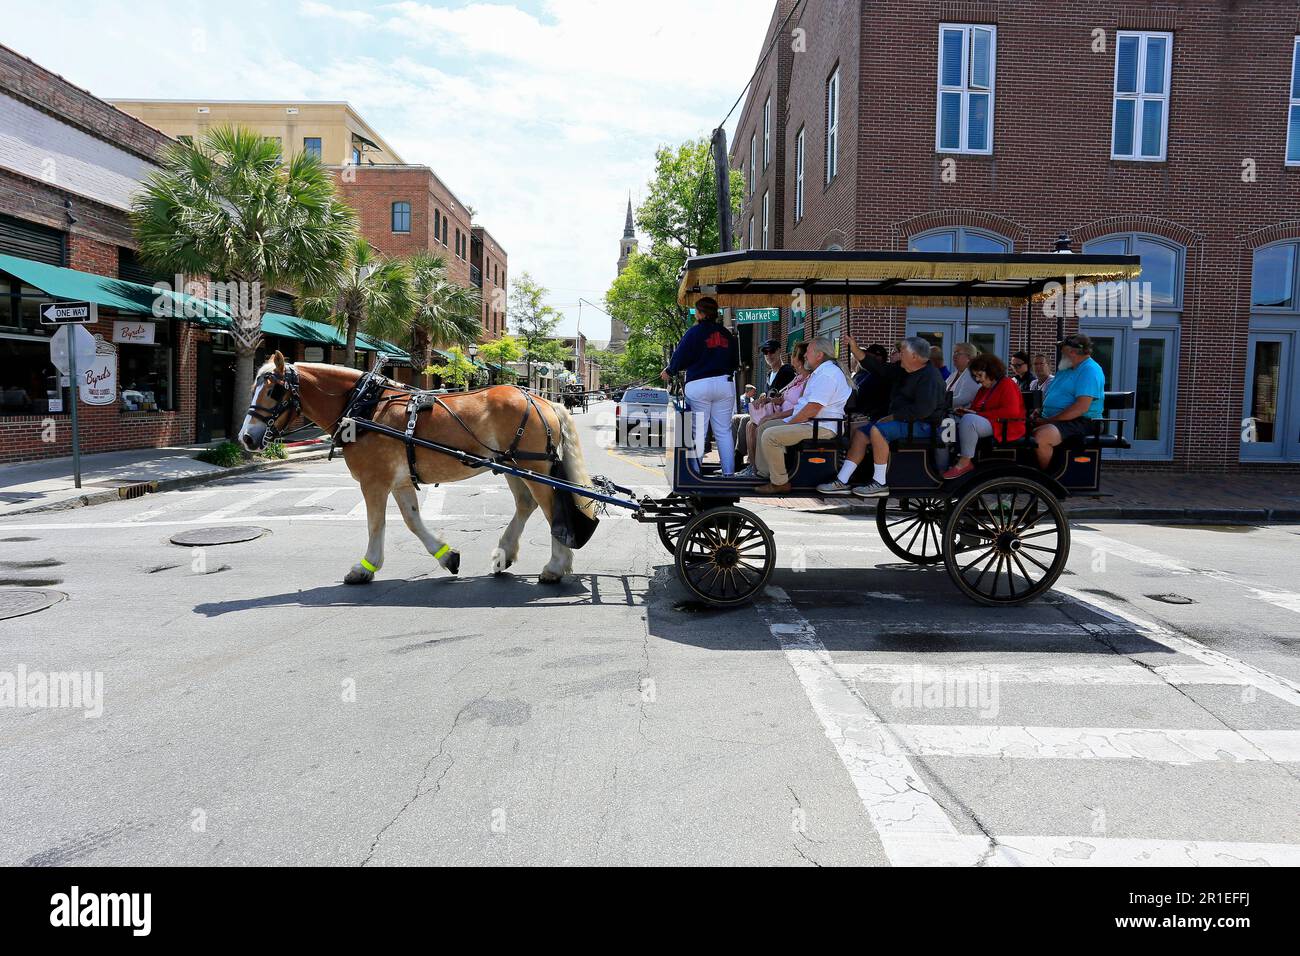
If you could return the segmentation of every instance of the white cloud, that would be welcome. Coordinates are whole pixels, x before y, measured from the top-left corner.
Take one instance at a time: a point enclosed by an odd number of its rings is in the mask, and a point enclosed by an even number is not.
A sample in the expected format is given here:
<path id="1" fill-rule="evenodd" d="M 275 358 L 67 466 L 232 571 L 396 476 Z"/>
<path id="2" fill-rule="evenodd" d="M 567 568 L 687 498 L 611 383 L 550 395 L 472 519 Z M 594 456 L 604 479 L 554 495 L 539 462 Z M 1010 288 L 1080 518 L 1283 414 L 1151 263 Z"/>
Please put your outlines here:
<path id="1" fill-rule="evenodd" d="M 773 0 L 657 0 L 653 5 L 603 0 L 544 0 L 537 15 L 515 5 L 477 2 L 449 8 L 411 1 L 362 10 L 310 0 L 288 8 L 247 0 L 229 0 L 224 8 L 102 0 L 42 20 L 6 16 L 6 42 L 101 96 L 255 99 L 340 99 L 350 101 L 408 162 L 431 165 L 508 251 L 512 275 L 527 270 L 554 292 L 552 300 L 568 314 L 571 332 L 579 295 L 598 302 L 613 277 L 628 190 L 638 199 L 652 171 L 655 147 L 707 134 L 735 100 L 754 68 Z M 587 308 L 582 330 L 594 338 L 607 337 L 607 319 Z M 0 0 L 1 13 L 20 0 Z"/>

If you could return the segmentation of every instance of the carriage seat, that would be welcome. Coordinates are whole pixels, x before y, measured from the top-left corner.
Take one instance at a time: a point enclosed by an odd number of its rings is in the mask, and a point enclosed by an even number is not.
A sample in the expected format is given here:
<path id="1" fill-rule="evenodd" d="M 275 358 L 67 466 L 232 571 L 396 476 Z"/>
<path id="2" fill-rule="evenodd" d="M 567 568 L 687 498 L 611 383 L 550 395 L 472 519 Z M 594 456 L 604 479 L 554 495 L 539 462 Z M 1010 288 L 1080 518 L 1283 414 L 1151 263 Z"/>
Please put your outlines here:
<path id="1" fill-rule="evenodd" d="M 1121 417 L 1105 417 L 1111 411 L 1133 409 L 1136 403 L 1134 390 L 1124 392 L 1105 392 L 1103 400 L 1103 417 L 1093 419 L 1091 435 L 1072 437 L 1062 445 L 1068 450 L 1117 448 L 1124 449 L 1132 447 L 1124 433 L 1126 420 Z M 1109 429 L 1110 425 L 1118 426 L 1113 434 Z"/>

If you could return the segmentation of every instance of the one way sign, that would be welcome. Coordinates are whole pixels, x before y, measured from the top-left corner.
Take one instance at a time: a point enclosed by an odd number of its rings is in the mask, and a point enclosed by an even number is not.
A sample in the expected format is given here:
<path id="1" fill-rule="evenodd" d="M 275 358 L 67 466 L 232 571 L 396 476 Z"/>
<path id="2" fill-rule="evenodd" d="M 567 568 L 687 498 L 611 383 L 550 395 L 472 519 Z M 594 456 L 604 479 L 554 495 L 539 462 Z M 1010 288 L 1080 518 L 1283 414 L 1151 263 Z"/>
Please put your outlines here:
<path id="1" fill-rule="evenodd" d="M 60 302 L 46 305 L 41 310 L 41 323 L 48 325 L 81 324 L 91 324 L 97 322 L 97 304 L 90 302 Z"/>

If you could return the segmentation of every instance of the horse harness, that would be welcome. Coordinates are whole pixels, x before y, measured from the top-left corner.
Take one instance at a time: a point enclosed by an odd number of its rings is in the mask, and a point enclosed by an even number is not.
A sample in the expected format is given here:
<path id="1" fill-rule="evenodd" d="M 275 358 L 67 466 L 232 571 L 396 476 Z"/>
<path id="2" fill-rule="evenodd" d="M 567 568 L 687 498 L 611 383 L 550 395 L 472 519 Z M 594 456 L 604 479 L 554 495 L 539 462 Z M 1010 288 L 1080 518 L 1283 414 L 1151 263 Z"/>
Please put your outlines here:
<path id="1" fill-rule="evenodd" d="M 388 378 L 373 370 L 361 378 L 354 387 L 335 428 L 333 438 L 336 445 L 343 422 L 372 421 L 381 403 L 407 400 L 407 423 L 404 434 L 410 480 L 417 490 L 421 485 L 416 463 L 416 430 L 420 413 L 427 409 L 442 408 L 476 443 L 493 454 L 488 460 L 497 463 L 529 460 L 559 462 L 552 428 L 536 404 L 535 398 L 524 388 L 516 386 L 526 400 L 524 412 L 511 444 L 505 451 L 498 449 L 481 440 L 448 403 L 437 392 L 416 389 Z M 542 452 L 523 451 L 518 447 L 526 431 L 530 415 L 535 412 L 546 433 L 546 450 Z M 388 395 L 384 393 L 394 390 L 400 394 Z"/>
<path id="2" fill-rule="evenodd" d="M 254 401 L 247 410 L 247 416 L 266 424 L 266 440 L 274 441 L 285 434 L 275 423 L 286 412 L 292 409 L 295 414 L 288 419 L 286 423 L 290 423 L 302 412 L 299 395 L 299 382 L 297 370 L 292 364 L 286 364 L 282 373 L 276 372 L 267 372 L 263 377 L 264 384 L 271 385 L 270 396 L 276 403 L 271 409 L 260 408 Z M 297 431 L 302 429 L 291 429 Z"/>

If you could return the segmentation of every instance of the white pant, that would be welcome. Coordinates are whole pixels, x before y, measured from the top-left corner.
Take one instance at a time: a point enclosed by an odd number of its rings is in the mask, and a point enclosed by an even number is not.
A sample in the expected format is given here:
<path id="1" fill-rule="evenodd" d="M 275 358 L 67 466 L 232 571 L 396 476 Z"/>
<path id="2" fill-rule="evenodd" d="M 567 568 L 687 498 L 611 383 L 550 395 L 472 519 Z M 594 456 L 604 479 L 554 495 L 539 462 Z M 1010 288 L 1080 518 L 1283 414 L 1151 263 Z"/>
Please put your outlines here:
<path id="1" fill-rule="evenodd" d="M 689 381 L 685 387 L 685 394 L 690 404 L 692 423 L 694 453 L 698 461 L 703 457 L 706 446 L 707 429 L 711 425 L 719 453 L 723 475 L 731 475 L 734 471 L 734 445 L 732 433 L 732 418 L 736 409 L 736 398 L 734 382 L 724 375 Z"/>

